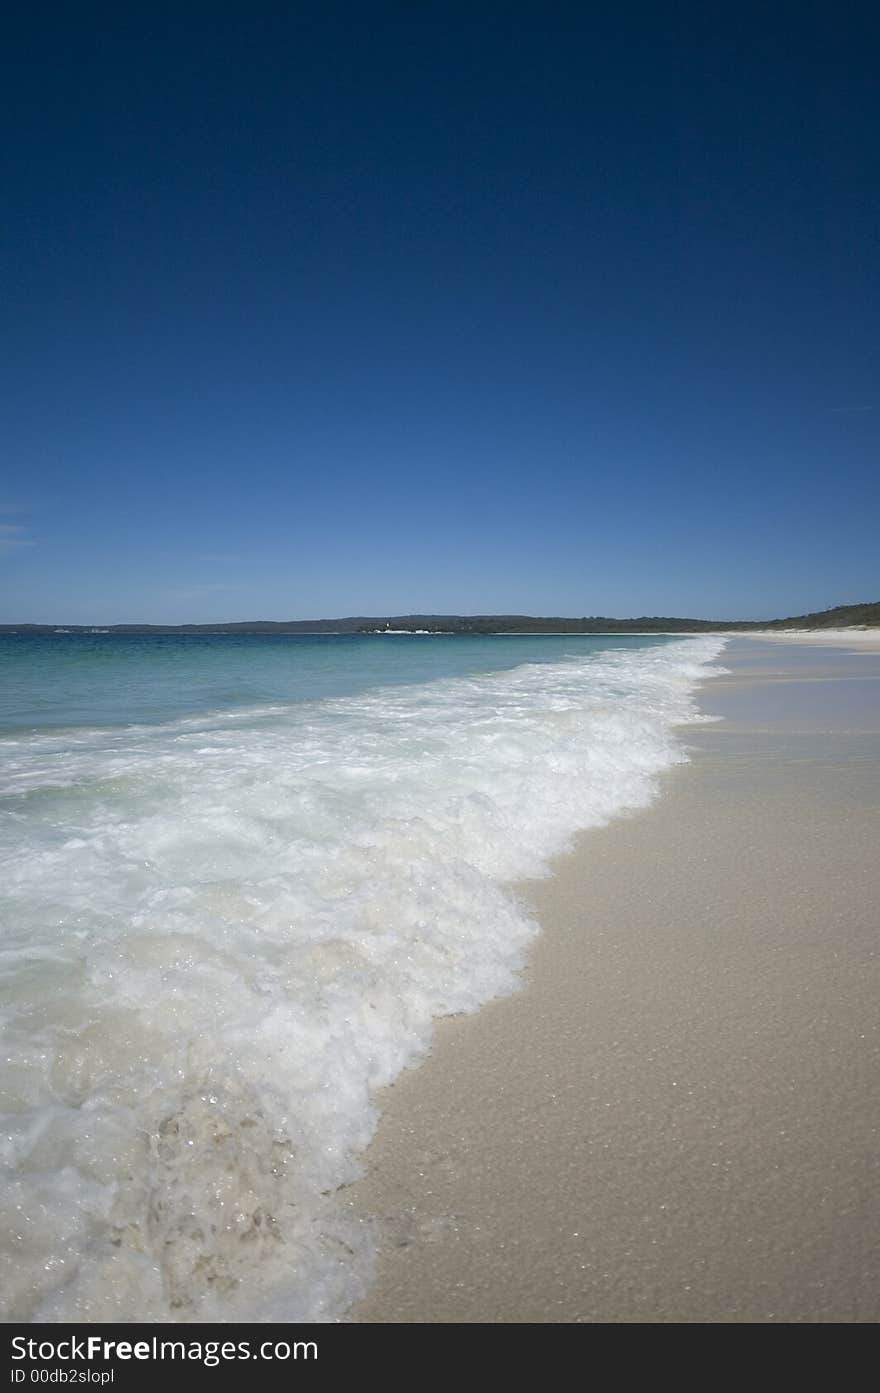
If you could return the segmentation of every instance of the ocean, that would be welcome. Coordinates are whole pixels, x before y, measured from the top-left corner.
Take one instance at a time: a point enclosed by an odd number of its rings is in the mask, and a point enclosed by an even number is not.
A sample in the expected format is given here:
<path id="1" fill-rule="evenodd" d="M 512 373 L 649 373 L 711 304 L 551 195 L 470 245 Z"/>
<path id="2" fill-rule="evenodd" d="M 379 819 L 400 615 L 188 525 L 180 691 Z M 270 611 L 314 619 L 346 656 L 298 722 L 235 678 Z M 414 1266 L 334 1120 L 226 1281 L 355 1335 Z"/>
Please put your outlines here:
<path id="1" fill-rule="evenodd" d="M 433 1019 L 514 991 L 535 926 L 516 897 L 516 881 L 544 875 L 578 832 L 652 801 L 661 771 L 687 758 L 679 727 L 700 720 L 694 692 L 724 647 L 724 639 L 620 636 L 146 636 L 56 634 L 0 637 L 0 818 L 2 1209 L 0 1315 L 5 1321 L 332 1320 L 343 1317 L 371 1280 L 378 1233 L 350 1217 L 341 1188 L 357 1176 L 377 1119 L 376 1093 L 429 1049 Z"/>

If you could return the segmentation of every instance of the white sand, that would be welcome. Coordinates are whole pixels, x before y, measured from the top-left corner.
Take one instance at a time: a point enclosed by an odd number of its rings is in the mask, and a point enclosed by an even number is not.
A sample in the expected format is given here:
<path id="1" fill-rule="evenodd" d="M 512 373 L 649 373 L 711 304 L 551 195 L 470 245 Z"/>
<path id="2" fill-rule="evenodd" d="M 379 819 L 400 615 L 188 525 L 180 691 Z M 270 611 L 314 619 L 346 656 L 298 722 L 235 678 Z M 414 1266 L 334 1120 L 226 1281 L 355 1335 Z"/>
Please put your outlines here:
<path id="1" fill-rule="evenodd" d="M 724 661 L 732 673 L 704 687 L 703 704 L 728 719 L 687 734 L 694 761 L 667 774 L 664 797 L 648 811 L 584 836 L 553 878 L 523 888 L 544 926 L 521 993 L 469 1017 L 440 1021 L 431 1058 L 384 1092 L 382 1125 L 368 1156 L 369 1173 L 349 1194 L 356 1213 L 379 1216 L 384 1239 L 377 1284 L 353 1316 L 366 1321 L 867 1321 L 880 1317 L 878 1139 L 880 1135 L 880 956 L 877 951 L 880 825 L 880 658 L 794 642 L 733 639 Z"/>
<path id="2" fill-rule="evenodd" d="M 848 649 L 857 652 L 873 653 L 880 652 L 880 631 L 876 628 L 848 628 L 850 629 L 759 631 L 750 632 L 747 637 L 786 643 L 792 643 Z"/>

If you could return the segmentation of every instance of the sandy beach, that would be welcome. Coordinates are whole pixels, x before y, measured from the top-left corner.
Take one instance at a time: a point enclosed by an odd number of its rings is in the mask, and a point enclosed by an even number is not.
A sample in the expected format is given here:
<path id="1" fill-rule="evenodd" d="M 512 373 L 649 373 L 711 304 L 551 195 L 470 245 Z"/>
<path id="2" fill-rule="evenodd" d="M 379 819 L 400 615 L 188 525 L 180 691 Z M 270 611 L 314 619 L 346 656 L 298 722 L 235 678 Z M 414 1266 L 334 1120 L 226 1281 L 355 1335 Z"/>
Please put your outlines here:
<path id="1" fill-rule="evenodd" d="M 382 1123 L 367 1156 L 367 1174 L 348 1194 L 355 1214 L 378 1217 L 382 1242 L 377 1281 L 352 1318 L 372 1322 L 747 1322 L 872 1321 L 880 1317 L 878 1139 L 880 1132 L 877 927 L 880 896 L 880 644 L 874 639 L 820 636 L 820 643 L 775 635 L 732 639 L 721 661 L 729 671 L 702 686 L 699 705 L 722 720 L 684 732 L 693 760 L 662 776 L 662 797 L 648 810 L 585 834 L 551 877 L 519 888 L 542 927 L 519 994 L 438 1024 L 431 1056 L 381 1094 Z"/>

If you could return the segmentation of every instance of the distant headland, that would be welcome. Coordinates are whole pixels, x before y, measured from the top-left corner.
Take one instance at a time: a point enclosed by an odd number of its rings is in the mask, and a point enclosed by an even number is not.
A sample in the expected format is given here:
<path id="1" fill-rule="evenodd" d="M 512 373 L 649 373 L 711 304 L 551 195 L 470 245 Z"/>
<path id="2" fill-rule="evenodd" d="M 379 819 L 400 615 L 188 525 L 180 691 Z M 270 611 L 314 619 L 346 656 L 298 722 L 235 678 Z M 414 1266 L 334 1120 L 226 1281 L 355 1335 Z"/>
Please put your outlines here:
<path id="1" fill-rule="evenodd" d="M 380 617 L 354 617 L 314 620 L 266 621 L 169 625 L 147 624 L 84 625 L 66 624 L 0 624 L 0 633 L 37 634 L 66 633 L 179 634 L 361 634 L 406 633 L 471 635 L 564 633 L 669 633 L 732 632 L 781 629 L 831 629 L 855 626 L 880 626 L 880 601 L 837 607 L 813 613 L 761 621 L 726 621 L 660 616 L 642 616 L 623 620 L 604 616 L 566 617 L 538 617 L 522 615 L 434 615 L 416 614 Z"/>

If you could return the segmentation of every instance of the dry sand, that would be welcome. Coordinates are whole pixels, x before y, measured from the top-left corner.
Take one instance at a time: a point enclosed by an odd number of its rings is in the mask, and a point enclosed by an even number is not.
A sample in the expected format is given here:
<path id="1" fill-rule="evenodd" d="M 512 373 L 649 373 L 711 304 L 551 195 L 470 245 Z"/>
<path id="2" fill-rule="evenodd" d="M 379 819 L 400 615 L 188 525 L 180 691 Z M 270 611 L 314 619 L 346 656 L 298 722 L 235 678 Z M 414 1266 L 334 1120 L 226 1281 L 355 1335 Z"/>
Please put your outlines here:
<path id="1" fill-rule="evenodd" d="M 551 879 L 520 887 L 545 929 L 530 958 L 524 991 L 471 1017 L 439 1021 L 431 1058 L 387 1089 L 365 1179 L 349 1191 L 356 1213 L 379 1216 L 383 1241 L 376 1285 L 352 1316 L 360 1321 L 866 1321 L 880 1318 L 878 1141 L 880 1137 L 880 959 L 877 948 L 880 890 L 880 656 L 750 638 L 733 640 L 723 660 L 732 672 L 703 686 L 700 704 L 726 721 L 684 732 L 694 761 L 665 775 L 663 796 L 650 810 L 584 835 Z"/>
<path id="2" fill-rule="evenodd" d="M 880 649 L 880 631 L 875 628 L 852 628 L 848 629 L 766 631 L 756 631 L 750 634 L 748 638 L 811 646 L 845 648 L 855 651 L 879 653 Z"/>

